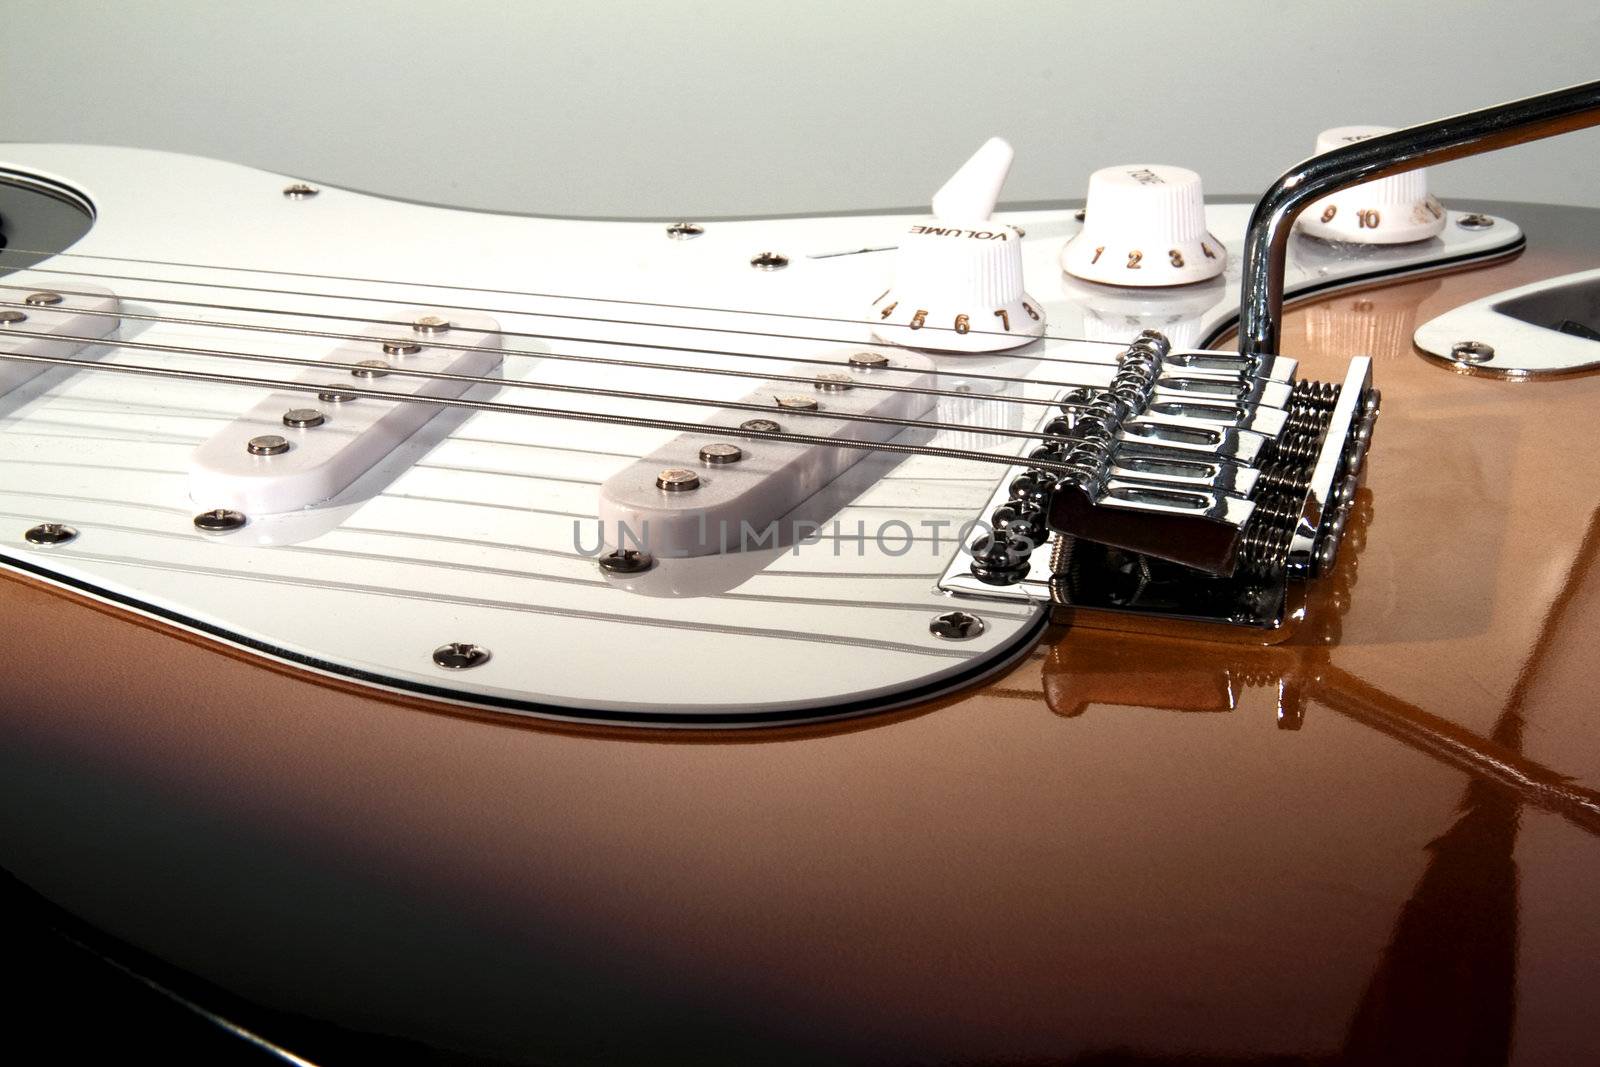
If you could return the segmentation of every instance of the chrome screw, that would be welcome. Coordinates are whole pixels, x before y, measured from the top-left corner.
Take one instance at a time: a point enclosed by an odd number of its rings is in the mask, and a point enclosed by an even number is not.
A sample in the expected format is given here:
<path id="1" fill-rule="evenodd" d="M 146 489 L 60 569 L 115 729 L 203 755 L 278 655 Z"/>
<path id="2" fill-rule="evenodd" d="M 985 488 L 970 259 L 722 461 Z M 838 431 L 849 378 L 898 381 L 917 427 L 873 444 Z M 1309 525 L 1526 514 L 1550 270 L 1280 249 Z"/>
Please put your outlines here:
<path id="1" fill-rule="evenodd" d="M 48 291 L 41 291 L 28 294 L 23 300 L 26 304 L 34 306 L 54 306 L 63 303 L 64 299 L 61 294 Z"/>
<path id="2" fill-rule="evenodd" d="M 451 324 L 446 318 L 436 315 L 424 315 L 415 318 L 412 325 L 415 331 L 422 334 L 434 334 L 448 331 Z"/>
<path id="3" fill-rule="evenodd" d="M 247 518 L 243 513 L 229 509 L 219 508 L 204 512 L 194 517 L 193 524 L 199 529 L 209 532 L 225 532 L 239 529 L 247 524 Z"/>
<path id="4" fill-rule="evenodd" d="M 986 625 L 980 617 L 960 610 L 948 612 L 935 616 L 929 625 L 930 634 L 944 640 L 968 640 L 981 635 L 986 629 Z"/>
<path id="5" fill-rule="evenodd" d="M 413 341 L 393 339 L 382 342 L 381 348 L 386 355 L 395 356 L 402 356 L 415 354 L 421 351 L 421 345 Z"/>
<path id="6" fill-rule="evenodd" d="M 351 372 L 353 376 L 370 379 L 385 377 L 387 373 L 392 367 L 388 362 L 381 360 L 364 360 L 355 364 Z"/>
<path id="7" fill-rule="evenodd" d="M 28 316 L 22 312 L 8 309 L 6 310 L 0 310 L 0 326 L 8 326 L 27 321 Z"/>
<path id="8" fill-rule="evenodd" d="M 781 432 L 781 424 L 769 419 L 758 418 L 746 421 L 740 424 L 740 429 L 757 433 L 774 433 Z"/>
<path id="9" fill-rule="evenodd" d="M 1495 222 L 1493 217 L 1478 213 L 1468 213 L 1459 217 L 1456 224 L 1461 228 L 1471 230 L 1482 230 L 1493 226 Z"/>
<path id="10" fill-rule="evenodd" d="M 816 376 L 815 389 L 826 392 L 840 392 L 848 390 L 854 385 L 854 379 L 846 372 L 823 372 Z"/>
<path id="11" fill-rule="evenodd" d="M 887 356 L 881 353 L 870 351 L 863 351 L 850 354 L 848 358 L 849 365 L 864 369 L 876 369 L 887 367 L 890 362 Z"/>
<path id="12" fill-rule="evenodd" d="M 699 488 L 701 483 L 698 474 L 691 470 L 682 468 L 669 468 L 661 471 L 656 480 L 656 486 L 660 489 L 667 492 L 688 492 Z"/>
<path id="13" fill-rule="evenodd" d="M 480 666 L 492 657 L 488 649 L 480 645 L 464 642 L 452 642 L 433 650 L 432 659 L 435 665 L 448 670 L 463 670 Z"/>
<path id="14" fill-rule="evenodd" d="M 708 465 L 726 465 L 736 463 L 742 460 L 744 453 L 740 447 L 731 443 L 723 442 L 713 442 L 701 447 L 698 454 L 701 461 Z"/>
<path id="15" fill-rule="evenodd" d="M 1451 351 L 1451 358 L 1457 362 L 1468 364 L 1479 364 L 1489 361 L 1495 354 L 1495 349 L 1490 345 L 1477 341 L 1463 341 L 1453 345 Z"/>
<path id="16" fill-rule="evenodd" d="M 704 227 L 690 222 L 677 222 L 666 227 L 666 232 L 669 238 L 676 240 L 689 240 L 704 234 Z"/>
<path id="17" fill-rule="evenodd" d="M 279 435 L 260 435 L 250 439 L 247 444 L 247 450 L 250 454 L 258 456 L 275 456 L 288 452 L 292 446 L 286 438 Z"/>
<path id="18" fill-rule="evenodd" d="M 752 267 L 764 271 L 773 271 L 780 270 L 788 266 L 789 258 L 779 253 L 767 251 L 759 254 L 751 259 L 750 263 Z"/>
<path id="19" fill-rule="evenodd" d="M 818 402 L 813 398 L 801 396 L 779 396 L 774 398 L 776 404 L 781 408 L 802 411 L 813 411 L 819 408 Z"/>
<path id="20" fill-rule="evenodd" d="M 78 531 L 74 528 L 58 522 L 45 522 L 28 529 L 25 534 L 25 539 L 30 543 L 37 545 L 56 545 L 70 542 L 78 536 Z"/>
<path id="21" fill-rule="evenodd" d="M 352 394 L 344 393 L 331 390 L 319 392 L 316 397 L 322 401 L 328 403 L 344 403 L 356 400 L 358 397 Z"/>
<path id="22" fill-rule="evenodd" d="M 294 428 L 309 428 L 323 425 L 326 420 L 323 413 L 315 409 L 302 408 L 300 409 L 292 409 L 284 413 L 282 420 L 286 426 Z"/>
<path id="23" fill-rule="evenodd" d="M 300 200 L 312 198 L 319 194 L 320 189 L 305 183 L 294 183 L 281 190 L 284 197 L 291 200 Z"/>
<path id="24" fill-rule="evenodd" d="M 618 549 L 599 557 L 598 564 L 601 570 L 610 574 L 632 574 L 644 572 L 652 568 L 655 561 L 650 554 L 638 549 Z"/>

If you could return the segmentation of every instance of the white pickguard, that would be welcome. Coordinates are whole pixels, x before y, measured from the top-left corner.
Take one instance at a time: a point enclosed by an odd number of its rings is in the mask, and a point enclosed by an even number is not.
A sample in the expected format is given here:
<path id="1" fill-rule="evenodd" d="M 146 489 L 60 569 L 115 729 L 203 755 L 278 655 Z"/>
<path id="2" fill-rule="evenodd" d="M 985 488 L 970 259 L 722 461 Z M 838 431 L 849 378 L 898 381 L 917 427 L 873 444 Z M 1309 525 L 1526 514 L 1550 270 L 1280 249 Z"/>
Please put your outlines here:
<path id="1" fill-rule="evenodd" d="M 596 721 L 619 717 L 670 723 L 817 718 L 903 703 L 1001 666 L 1025 650 L 1044 619 L 1040 605 L 981 603 L 985 634 L 951 644 L 929 634 L 930 618 L 960 604 L 936 589 L 958 527 L 978 517 L 1005 468 L 924 457 L 860 464 L 809 506 L 827 517 L 822 540 L 796 548 L 669 562 L 631 582 L 607 580 L 574 540 L 593 550 L 599 483 L 673 437 L 670 432 L 497 413 L 441 416 L 401 450 L 389 468 L 323 508 L 261 520 L 222 538 L 196 532 L 186 470 L 196 446 L 261 399 L 259 390 L 56 370 L 0 401 L 0 549 L 7 562 L 315 668 L 457 700 Z M 498 319 L 511 347 L 708 367 L 749 366 L 717 349 L 802 358 L 869 340 L 865 306 L 887 287 L 890 257 L 876 250 L 895 244 L 904 215 L 707 223 L 697 240 L 669 240 L 661 223 L 583 221 L 475 214 L 328 189 L 304 201 L 280 195 L 290 179 L 228 164 L 124 148 L 0 145 L 0 166 L 54 177 L 82 191 L 97 209 L 96 225 L 69 255 L 1 280 L 65 289 L 90 281 L 118 293 L 125 313 L 352 331 L 351 323 L 273 314 L 286 311 L 369 318 L 399 306 L 475 309 Z M 1123 339 L 1152 326 L 1189 345 L 1225 324 L 1237 306 L 1238 253 L 1249 209 L 1226 204 L 1209 209 L 1208 224 L 1233 256 L 1225 282 L 1193 291 L 1130 294 L 1063 280 L 1055 256 L 1077 224 L 1068 210 L 1005 213 L 1024 230 L 1028 289 L 1045 303 L 1053 336 Z M 1516 228 L 1503 222 L 1487 234 L 1450 227 L 1443 239 L 1414 249 L 1304 255 L 1291 267 L 1289 290 L 1452 259 L 1513 242 Z M 506 378 L 737 400 L 750 381 L 508 356 Z M 1049 338 L 1012 356 L 937 356 L 940 365 L 1029 380 L 1021 395 L 1053 397 L 1073 367 L 1048 360 L 1109 361 L 1116 347 Z M 324 359 L 337 341 L 127 319 L 123 339 Z M 983 429 L 1033 427 L 1044 409 L 968 398 L 942 399 L 932 415 L 973 429 L 939 434 L 928 443 L 995 451 L 1018 446 Z M 707 410 L 517 388 L 498 391 L 500 401 L 697 421 Z M 105 346 L 98 359 L 260 375 L 262 366 L 212 357 L 166 356 Z M 477 642 L 494 653 L 483 667 L 452 673 L 432 664 L 431 650 L 449 641 Z M 68 545 L 26 544 L 23 530 L 43 520 L 71 523 L 81 535 Z M 765 250 L 789 257 L 786 270 L 755 271 L 748 261 Z M 227 306 L 227 310 L 174 306 L 174 299 Z"/>

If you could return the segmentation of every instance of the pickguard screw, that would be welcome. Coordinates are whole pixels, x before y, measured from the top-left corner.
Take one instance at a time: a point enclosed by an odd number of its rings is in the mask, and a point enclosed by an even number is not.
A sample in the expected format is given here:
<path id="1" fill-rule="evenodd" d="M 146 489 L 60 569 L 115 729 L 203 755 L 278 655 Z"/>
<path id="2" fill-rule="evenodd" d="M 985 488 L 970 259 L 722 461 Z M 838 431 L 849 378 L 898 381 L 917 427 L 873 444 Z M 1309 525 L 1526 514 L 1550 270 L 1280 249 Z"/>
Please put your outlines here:
<path id="1" fill-rule="evenodd" d="M 948 612 L 935 616 L 929 625 L 930 634 L 944 640 L 969 640 L 982 634 L 987 626 L 980 617 L 960 610 Z"/>
<path id="2" fill-rule="evenodd" d="M 876 369 L 887 367 L 890 361 L 887 356 L 878 352 L 862 351 L 851 354 L 847 359 L 851 366 L 866 369 Z"/>
<path id="3" fill-rule="evenodd" d="M 774 398 L 778 407 L 790 410 L 805 411 L 816 411 L 819 407 L 818 401 L 809 397 L 799 396 L 779 396 Z"/>
<path id="4" fill-rule="evenodd" d="M 1479 230 L 1491 227 L 1495 224 L 1494 218 L 1485 214 L 1475 213 L 1461 215 L 1456 224 L 1461 228 L 1471 230 Z"/>
<path id="5" fill-rule="evenodd" d="M 382 350 L 386 355 L 395 356 L 402 356 L 415 354 L 421 351 L 421 345 L 413 341 L 405 340 L 385 340 L 381 346 Z"/>
<path id="6" fill-rule="evenodd" d="M 816 376 L 815 389 L 826 392 L 840 392 L 848 390 L 854 385 L 854 379 L 846 372 L 823 372 Z"/>
<path id="7" fill-rule="evenodd" d="M 385 377 L 392 365 L 382 360 L 364 360 L 355 364 L 351 372 L 353 376 L 370 379 Z"/>
<path id="8" fill-rule="evenodd" d="M 19 311 L 7 309 L 8 310 L 0 310 L 0 326 L 8 326 L 27 321 L 28 316 L 24 313 Z"/>
<path id="9" fill-rule="evenodd" d="M 1078 209 L 1073 212 L 1073 219 L 1080 223 L 1084 222 L 1086 219 L 1086 210 L 1082 209 Z"/>
<path id="10" fill-rule="evenodd" d="M 416 332 L 424 334 L 434 334 L 448 331 L 451 324 L 446 318 L 436 315 L 423 315 L 414 319 L 413 328 Z"/>
<path id="11" fill-rule="evenodd" d="M 281 190 L 284 197 L 291 200 L 300 200 L 312 198 L 319 194 L 320 189 L 305 183 L 294 183 Z"/>
<path id="12" fill-rule="evenodd" d="M 448 670 L 463 670 L 477 667 L 487 662 L 491 657 L 490 650 L 480 645 L 463 642 L 452 642 L 433 650 L 432 659 L 435 665 Z"/>
<path id="13" fill-rule="evenodd" d="M 54 306 L 63 303 L 64 299 L 61 294 L 47 291 L 41 291 L 28 294 L 24 299 L 25 304 L 36 306 Z"/>
<path id="14" fill-rule="evenodd" d="M 638 549 L 618 549 L 599 557 L 598 564 L 601 570 L 610 574 L 634 574 L 646 571 L 653 567 L 655 561 L 649 553 Z"/>
<path id="15" fill-rule="evenodd" d="M 282 420 L 286 426 L 297 428 L 309 428 L 323 425 L 326 420 L 324 414 L 316 409 L 303 408 L 286 410 Z"/>
<path id="16" fill-rule="evenodd" d="M 260 435 L 250 439 L 247 444 L 247 450 L 251 455 L 262 456 L 275 456 L 288 452 L 292 446 L 286 438 L 279 435 Z"/>
<path id="17" fill-rule="evenodd" d="M 685 492 L 694 490 L 699 488 L 701 483 L 698 474 L 691 470 L 682 468 L 669 468 L 661 471 L 656 480 L 656 486 L 660 489 L 667 492 Z"/>
<path id="18" fill-rule="evenodd" d="M 30 543 L 37 545 L 56 545 L 70 542 L 78 536 L 78 531 L 74 528 L 58 522 L 45 522 L 28 529 L 25 534 L 25 539 Z"/>
<path id="19" fill-rule="evenodd" d="M 715 442 L 702 446 L 699 450 L 699 459 L 708 465 L 726 465 L 736 463 L 742 460 L 744 454 L 739 446 L 724 442 Z"/>
<path id="20" fill-rule="evenodd" d="M 229 509 L 219 508 L 201 513 L 193 518 L 193 523 L 198 529 L 209 532 L 225 532 L 239 529 L 246 525 L 247 519 L 243 513 Z"/>
<path id="21" fill-rule="evenodd" d="M 669 238 L 676 240 L 689 240 L 704 234 L 704 227 L 690 222 L 677 222 L 666 227 L 666 232 Z"/>
<path id="22" fill-rule="evenodd" d="M 740 429 L 757 433 L 776 433 L 781 432 L 781 425 L 774 420 L 757 418 L 746 421 L 740 424 Z"/>
<path id="23" fill-rule="evenodd" d="M 1468 364 L 1479 364 L 1489 361 L 1496 354 L 1493 346 L 1477 341 L 1463 341 L 1453 345 L 1451 351 L 1451 358 L 1457 362 Z"/>
<path id="24" fill-rule="evenodd" d="M 789 258 L 779 253 L 767 251 L 759 254 L 751 259 L 751 266 L 759 270 L 768 271 L 780 270 L 788 266 Z"/>

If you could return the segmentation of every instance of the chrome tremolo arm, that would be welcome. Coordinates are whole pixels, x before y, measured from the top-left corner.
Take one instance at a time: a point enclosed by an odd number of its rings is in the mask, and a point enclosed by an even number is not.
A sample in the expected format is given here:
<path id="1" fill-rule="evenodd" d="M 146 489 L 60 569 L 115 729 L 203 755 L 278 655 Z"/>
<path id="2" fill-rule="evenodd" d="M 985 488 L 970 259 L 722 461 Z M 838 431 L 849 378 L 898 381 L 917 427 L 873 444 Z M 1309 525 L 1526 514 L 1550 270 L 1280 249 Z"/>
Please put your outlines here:
<path id="1" fill-rule="evenodd" d="M 1600 124 L 1600 81 L 1595 81 L 1431 122 L 1359 141 L 1304 161 L 1280 176 L 1260 199 L 1253 212 L 1245 240 L 1238 350 L 1247 357 L 1278 353 L 1288 244 L 1295 217 L 1310 203 L 1346 187 L 1416 169 Z"/>

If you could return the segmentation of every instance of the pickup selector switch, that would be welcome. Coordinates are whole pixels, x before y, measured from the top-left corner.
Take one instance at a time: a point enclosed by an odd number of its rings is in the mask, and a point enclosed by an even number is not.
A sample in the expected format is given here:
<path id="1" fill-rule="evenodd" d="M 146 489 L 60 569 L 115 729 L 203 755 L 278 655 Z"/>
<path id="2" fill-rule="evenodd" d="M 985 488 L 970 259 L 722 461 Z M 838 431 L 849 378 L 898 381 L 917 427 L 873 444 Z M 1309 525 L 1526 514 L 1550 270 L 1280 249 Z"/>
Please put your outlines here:
<path id="1" fill-rule="evenodd" d="M 1183 167 L 1149 164 L 1131 164 L 1103 168 L 1090 175 L 1083 229 L 1066 243 L 1060 256 L 1061 267 L 1071 275 L 1091 281 L 1118 286 L 1141 287 L 1177 286 L 1204 281 L 1220 275 L 1226 266 L 1226 252 L 1222 243 L 1207 231 L 1201 176 Z"/>
<path id="2" fill-rule="evenodd" d="M 1015 153 L 1003 139 L 992 138 L 975 153 L 932 199 L 934 220 L 912 224 L 898 243 L 893 286 L 874 303 L 867 314 L 878 339 L 915 349 L 967 353 L 1001 351 L 1024 345 L 1042 334 L 1046 325 L 1043 306 L 1024 292 L 1020 230 L 989 220 Z"/>
<path id="3" fill-rule="evenodd" d="M 1425 168 L 1417 169 L 1353 186 L 1312 203 L 1301 214 L 1295 224 L 1299 232 L 1325 240 L 1364 244 L 1399 244 L 1426 240 L 1440 235 L 1446 223 L 1446 212 L 1437 199 L 1429 194 Z M 1392 126 L 1347 126 L 1323 131 L 1317 138 L 1316 155 L 1375 136 L 1395 132 Z"/>

